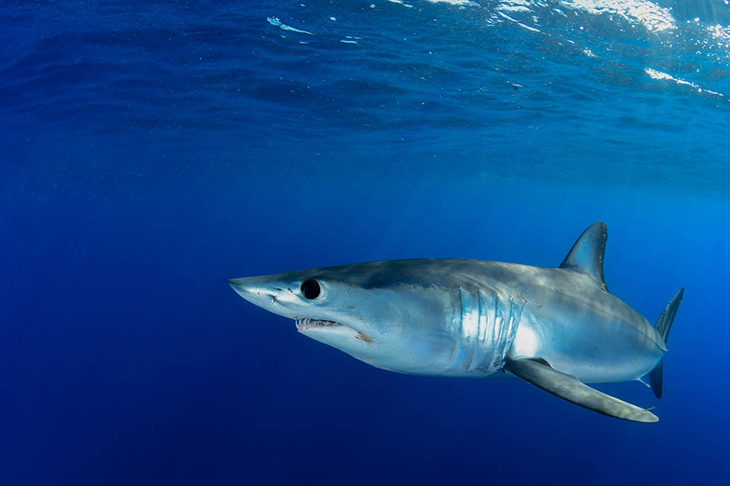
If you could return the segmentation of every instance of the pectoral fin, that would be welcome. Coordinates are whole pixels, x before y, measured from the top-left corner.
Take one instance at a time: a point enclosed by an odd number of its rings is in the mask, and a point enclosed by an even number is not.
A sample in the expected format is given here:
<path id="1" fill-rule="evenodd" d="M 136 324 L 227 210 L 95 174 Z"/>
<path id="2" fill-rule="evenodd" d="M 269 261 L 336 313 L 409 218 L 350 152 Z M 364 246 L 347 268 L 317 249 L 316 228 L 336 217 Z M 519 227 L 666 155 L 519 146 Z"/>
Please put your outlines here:
<path id="1" fill-rule="evenodd" d="M 524 380 L 546 391 L 563 399 L 581 406 L 609 416 L 630 421 L 650 423 L 659 421 L 657 416 L 646 410 L 603 393 L 588 386 L 572 376 L 553 369 L 550 365 L 541 360 L 527 359 L 513 360 L 507 359 L 504 369 Z"/>

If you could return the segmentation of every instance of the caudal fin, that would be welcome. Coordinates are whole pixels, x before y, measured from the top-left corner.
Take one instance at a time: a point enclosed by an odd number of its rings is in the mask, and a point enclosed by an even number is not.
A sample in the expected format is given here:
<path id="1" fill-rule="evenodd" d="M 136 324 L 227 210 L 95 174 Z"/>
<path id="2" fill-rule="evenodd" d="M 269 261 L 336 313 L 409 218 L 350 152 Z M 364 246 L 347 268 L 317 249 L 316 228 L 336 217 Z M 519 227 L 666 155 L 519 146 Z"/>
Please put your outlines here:
<path id="1" fill-rule="evenodd" d="M 684 288 L 682 288 L 670 301 L 657 321 L 656 328 L 662 338 L 665 346 L 666 345 L 673 322 L 683 298 Z M 654 369 L 650 372 L 649 377 L 652 390 L 657 398 L 661 398 L 663 385 L 663 358 Z"/>

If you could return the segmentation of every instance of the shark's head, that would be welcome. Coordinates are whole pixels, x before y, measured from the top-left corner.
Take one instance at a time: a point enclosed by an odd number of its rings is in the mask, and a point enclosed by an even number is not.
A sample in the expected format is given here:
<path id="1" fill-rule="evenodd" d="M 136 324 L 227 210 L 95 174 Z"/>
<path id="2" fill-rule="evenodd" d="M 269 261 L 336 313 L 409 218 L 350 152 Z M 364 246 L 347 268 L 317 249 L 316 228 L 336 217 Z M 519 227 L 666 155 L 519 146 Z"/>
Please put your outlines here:
<path id="1" fill-rule="evenodd" d="M 336 348 L 374 366 L 388 370 L 420 374 L 438 374 L 447 368 L 454 351 L 445 337 L 459 315 L 458 299 L 448 286 L 437 285 L 414 261 L 392 261 L 358 264 L 264 276 L 235 279 L 228 281 L 232 288 L 246 300 L 273 313 L 295 320 L 298 332 Z"/>

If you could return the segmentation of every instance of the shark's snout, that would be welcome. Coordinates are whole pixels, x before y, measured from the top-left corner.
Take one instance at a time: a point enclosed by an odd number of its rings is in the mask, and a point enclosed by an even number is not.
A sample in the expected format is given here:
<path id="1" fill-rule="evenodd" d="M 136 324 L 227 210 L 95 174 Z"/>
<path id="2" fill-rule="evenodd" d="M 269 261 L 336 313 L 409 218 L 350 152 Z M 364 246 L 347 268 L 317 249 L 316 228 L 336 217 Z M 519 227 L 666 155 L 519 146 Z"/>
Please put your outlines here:
<path id="1" fill-rule="evenodd" d="M 273 313 L 294 319 L 298 314 L 296 309 L 299 304 L 300 299 L 292 290 L 291 285 L 270 276 L 257 276 L 232 279 L 228 280 L 229 285 L 243 298 L 249 302 Z"/>
<path id="2" fill-rule="evenodd" d="M 274 304 L 276 300 L 275 292 L 266 285 L 261 282 L 259 278 L 255 277 L 249 277 L 245 278 L 238 278 L 228 280 L 229 285 L 242 297 L 246 300 L 257 305 L 267 308 L 266 303 Z"/>
<path id="3" fill-rule="evenodd" d="M 242 291 L 246 291 L 247 288 L 245 280 L 247 279 L 243 278 L 238 278 L 234 279 L 229 279 L 228 282 L 231 287 L 238 293 L 241 293 Z"/>
<path id="4" fill-rule="evenodd" d="M 228 280 L 229 285 L 240 295 L 247 300 L 251 300 L 247 297 L 256 293 L 257 291 L 252 284 L 248 278 L 237 278 Z M 258 289 L 259 294 L 261 289 Z"/>

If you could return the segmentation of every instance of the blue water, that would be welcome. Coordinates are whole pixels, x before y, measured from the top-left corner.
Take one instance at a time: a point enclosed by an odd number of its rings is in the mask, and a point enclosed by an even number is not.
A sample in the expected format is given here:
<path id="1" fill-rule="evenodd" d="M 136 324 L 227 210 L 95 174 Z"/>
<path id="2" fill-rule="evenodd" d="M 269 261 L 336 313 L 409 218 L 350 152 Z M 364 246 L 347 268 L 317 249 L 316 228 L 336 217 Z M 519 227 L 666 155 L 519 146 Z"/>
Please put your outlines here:
<path id="1" fill-rule="evenodd" d="M 432 2 L 424 0 L 312 1 L 66 1 L 0 3 L 0 386 L 0 485 L 404 484 L 726 484 L 728 475 L 728 297 L 730 262 L 730 8 L 724 0 L 591 0 Z M 391 258 L 458 257 L 558 266 L 580 232 L 599 219 L 609 226 L 605 274 L 609 289 L 653 321 L 681 286 L 687 291 L 671 334 L 661 401 L 640 383 L 605 385 L 602 390 L 653 410 L 661 420 L 651 426 L 618 421 L 581 409 L 516 380 L 463 380 L 406 376 L 377 370 L 297 333 L 293 323 L 243 302 L 226 284 L 228 278 Z"/>

